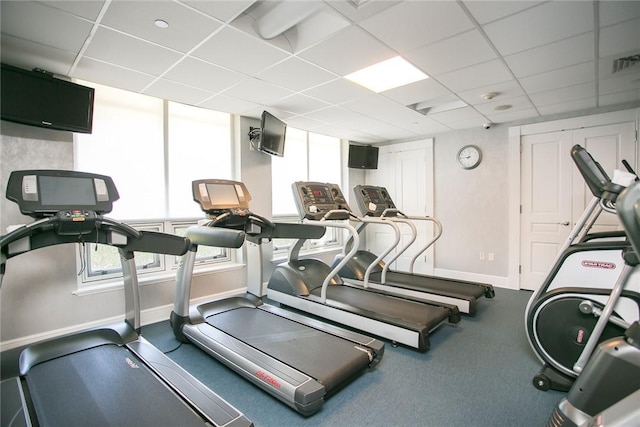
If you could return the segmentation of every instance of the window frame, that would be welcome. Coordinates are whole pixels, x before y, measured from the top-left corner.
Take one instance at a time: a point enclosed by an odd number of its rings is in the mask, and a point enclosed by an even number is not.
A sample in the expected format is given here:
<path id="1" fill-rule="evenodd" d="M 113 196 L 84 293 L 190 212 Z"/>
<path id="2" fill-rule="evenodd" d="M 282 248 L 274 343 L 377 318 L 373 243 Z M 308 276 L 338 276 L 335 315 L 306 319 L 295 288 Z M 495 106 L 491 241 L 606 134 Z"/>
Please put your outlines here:
<path id="1" fill-rule="evenodd" d="M 338 228 L 331 227 L 327 227 L 325 235 L 323 238 L 315 240 L 307 240 L 300 250 L 300 255 L 307 255 L 320 252 L 340 250 L 345 242 L 344 235 Z M 321 141 L 331 137 L 317 133 L 295 129 L 296 133 L 304 132 L 305 148 L 304 146 L 305 160 L 298 163 L 305 165 L 305 176 L 304 180 L 310 180 L 310 172 L 312 168 L 312 160 L 309 154 L 314 152 L 311 146 L 314 137 L 320 137 Z M 273 260 L 279 260 L 287 256 L 295 243 L 296 239 L 290 239 L 292 243 L 286 244 L 280 244 L 274 240 L 273 247 Z M 337 183 L 342 184 L 343 180 L 343 161 L 344 155 L 343 151 L 344 141 L 335 137 L 338 151 L 338 161 L 340 165 L 340 170 Z M 299 216 L 294 214 L 272 214 L 274 222 L 297 223 L 301 223 Z M 274 203 L 273 194 L 278 193 L 274 190 L 272 182 L 272 204 Z M 285 147 L 289 146 L 291 141 L 285 141 Z M 329 241 L 325 238 L 329 235 Z M 288 131 L 287 135 L 292 134 Z"/>
<path id="2" fill-rule="evenodd" d="M 171 217 L 172 204 L 169 198 L 171 193 L 169 182 L 171 174 L 175 173 L 174 166 L 168 157 L 172 146 L 175 147 L 175 141 L 170 141 L 171 125 L 171 110 L 173 102 L 156 98 L 162 104 L 161 113 L 153 109 L 148 110 L 153 120 L 159 120 L 162 124 L 161 134 L 156 136 L 152 144 L 161 144 L 163 162 L 161 169 L 164 177 L 161 191 L 164 197 L 161 216 L 151 219 L 140 218 L 126 220 L 116 219 L 137 228 L 176 234 L 177 229 L 196 224 L 204 218 L 183 217 Z M 123 286 L 123 270 L 118 258 L 117 267 L 111 267 L 103 274 L 99 274 L 100 270 L 96 264 L 92 265 L 92 252 L 96 244 L 84 244 L 76 251 L 77 269 L 78 273 L 76 294 L 92 293 L 119 288 Z M 170 255 L 154 254 L 155 261 L 153 268 L 136 268 L 140 284 L 165 282 L 174 278 L 181 261 L 181 257 Z M 236 259 L 241 259 L 235 250 L 224 248 L 216 248 L 218 254 L 203 257 L 197 256 L 194 274 L 206 273 L 210 271 L 236 267 Z M 226 134 L 226 145 L 222 154 L 228 154 L 230 167 L 225 173 L 229 173 L 231 179 L 234 172 L 234 116 L 228 113 L 214 111 L 211 125 Z M 80 144 L 91 142 L 81 140 L 84 135 L 79 136 L 74 133 L 74 165 L 76 169 L 81 167 L 82 161 L 75 147 Z M 119 89 L 104 87 L 108 92 L 105 96 L 105 105 L 112 111 L 114 105 L 109 103 L 111 99 L 118 96 Z M 192 116 L 194 121 L 202 120 L 202 114 L 195 109 Z M 180 104 L 178 114 L 184 114 L 184 108 L 203 109 Z M 152 102 L 153 97 L 139 95 L 147 100 L 141 99 L 141 105 Z M 99 88 L 103 86 L 87 82 L 82 83 Z M 208 252 L 215 248 L 202 247 L 202 252 Z M 207 138 L 211 138 L 210 134 L 205 132 Z M 178 140 L 185 137 L 179 135 Z M 131 92 L 132 96 L 138 95 Z M 190 191 L 188 187 L 185 191 Z"/>

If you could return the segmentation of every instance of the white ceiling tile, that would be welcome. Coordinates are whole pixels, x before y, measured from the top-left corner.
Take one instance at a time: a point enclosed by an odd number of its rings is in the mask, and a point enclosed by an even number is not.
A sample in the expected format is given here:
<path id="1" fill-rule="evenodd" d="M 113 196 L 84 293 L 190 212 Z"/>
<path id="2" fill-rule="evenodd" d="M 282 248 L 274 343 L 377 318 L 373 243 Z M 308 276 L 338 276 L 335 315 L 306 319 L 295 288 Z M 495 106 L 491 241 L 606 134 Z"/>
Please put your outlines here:
<path id="1" fill-rule="evenodd" d="M 302 93 L 331 104 L 339 104 L 370 95 L 371 91 L 361 86 L 342 78 L 338 78 L 329 82 L 301 92 Z"/>
<path id="2" fill-rule="evenodd" d="M 636 18 L 640 18 L 640 2 L 636 0 L 634 1 L 600 1 L 598 5 L 599 11 L 599 23 L 600 27 L 605 27 L 611 25 L 616 24 Z"/>
<path id="3" fill-rule="evenodd" d="M 594 59 L 594 37 L 593 33 L 586 33 L 581 35 L 511 55 L 505 57 L 505 60 L 516 77 L 524 77 L 556 69 L 589 61 Z"/>
<path id="4" fill-rule="evenodd" d="M 87 57 L 110 63 L 135 70 L 154 75 L 159 75 L 166 70 L 169 66 L 177 61 L 181 56 L 179 53 L 139 39 L 111 30 L 101 27 L 96 32 L 90 44 L 85 53 Z"/>
<path id="5" fill-rule="evenodd" d="M 89 58 L 84 58 L 79 61 L 74 73 L 74 77 L 88 81 L 98 83 L 102 85 L 116 87 L 135 92 L 140 92 L 156 78 L 150 75 L 137 72 L 101 62 L 96 61 Z"/>
<path id="6" fill-rule="evenodd" d="M 595 93 L 595 83 L 587 83 L 533 94 L 529 95 L 536 107 L 540 108 L 543 106 L 547 106 L 570 102 L 582 99 L 594 99 Z"/>
<path id="7" fill-rule="evenodd" d="M 446 124 L 457 122 L 464 120 L 483 119 L 483 118 L 474 108 L 470 107 L 464 107 L 439 113 L 429 114 L 428 117 L 438 122 Z"/>
<path id="8" fill-rule="evenodd" d="M 225 95 L 256 103 L 258 104 L 269 105 L 292 94 L 292 92 L 286 89 L 275 86 L 255 78 L 250 78 L 239 85 L 233 86 L 224 92 Z"/>
<path id="9" fill-rule="evenodd" d="M 640 95 L 640 66 L 636 66 L 635 69 L 629 69 L 624 72 L 616 73 L 610 78 L 600 79 L 598 88 L 600 96 L 601 95 L 623 92 L 629 92 L 633 95 L 637 96 Z"/>
<path id="10" fill-rule="evenodd" d="M 289 126 L 298 129 L 302 129 L 312 131 L 318 127 L 323 126 L 327 124 L 326 122 L 320 121 L 308 115 L 299 115 L 286 119 L 287 126 Z"/>
<path id="11" fill-rule="evenodd" d="M 276 108 L 293 113 L 304 114 L 321 109 L 325 108 L 329 105 L 314 98 L 313 98 L 300 94 L 295 94 L 267 104 Z"/>
<path id="12" fill-rule="evenodd" d="M 252 5 L 257 0 L 244 0 L 222 1 L 213 1 L 191 0 L 182 2 L 200 11 L 218 19 L 224 22 L 228 22 L 236 17 L 241 13 Z"/>
<path id="13" fill-rule="evenodd" d="M 579 99 L 565 102 L 557 104 L 549 105 L 538 107 L 538 109 L 542 115 L 547 115 L 565 113 L 575 111 L 590 109 L 596 106 L 595 98 L 582 98 L 584 99 Z"/>
<path id="14" fill-rule="evenodd" d="M 617 104 L 630 103 L 637 100 L 640 95 L 640 90 L 634 91 L 627 91 L 608 94 L 602 95 L 599 98 L 599 106 L 604 106 L 613 105 Z"/>
<path id="15" fill-rule="evenodd" d="M 435 42 L 473 28 L 473 24 L 456 2 L 438 1 L 404 1 L 364 21 L 359 25 L 393 48 L 401 52 L 409 50 Z M 402 31 L 398 31 L 399 27 L 393 23 L 401 23 Z"/>
<path id="16" fill-rule="evenodd" d="M 214 94 L 203 90 L 177 83 L 164 79 L 158 79 L 142 92 L 145 94 L 163 99 L 167 99 L 190 105 L 197 105 Z"/>
<path id="17" fill-rule="evenodd" d="M 481 25 L 525 10 L 543 3 L 543 1 L 499 1 L 491 0 L 489 1 L 475 0 L 463 1 L 463 3 L 474 17 Z"/>
<path id="18" fill-rule="evenodd" d="M 502 55 L 507 55 L 540 46 L 587 32 L 593 30 L 593 5 L 589 2 L 556 1 L 558 2 L 547 2 L 535 7 L 488 24 L 483 27 L 490 40 Z"/>
<path id="19" fill-rule="evenodd" d="M 71 68 L 76 56 L 75 53 L 62 50 L 3 34 L 0 40 L 0 52 L 2 62 L 19 67 L 27 69 L 39 68 L 57 74 L 69 77 Z"/>
<path id="20" fill-rule="evenodd" d="M 218 111 L 240 114 L 250 117 L 259 117 L 259 113 L 253 116 L 246 114 L 246 112 L 253 109 L 257 109 L 262 110 L 259 104 L 228 96 L 224 94 L 220 94 L 207 99 L 198 105 L 204 108 L 209 108 Z"/>
<path id="21" fill-rule="evenodd" d="M 462 69 L 436 76 L 435 77 L 439 82 L 454 92 L 460 92 L 470 90 L 476 88 L 509 81 L 512 80 L 511 75 L 502 62 L 498 60 L 494 60 Z"/>
<path id="22" fill-rule="evenodd" d="M 182 52 L 189 51 L 205 38 L 220 27 L 221 23 L 213 19 L 176 2 L 146 0 L 148 1 L 116 1 L 111 3 L 100 24 Z M 169 28 L 159 28 L 153 23 L 157 19 L 164 20 L 169 24 Z"/>
<path id="23" fill-rule="evenodd" d="M 540 113 L 536 109 L 532 108 L 531 109 L 514 111 L 500 112 L 494 112 L 497 114 L 490 114 L 486 116 L 491 122 L 496 123 L 505 123 L 514 121 L 518 121 L 540 117 Z"/>
<path id="24" fill-rule="evenodd" d="M 217 65 L 250 75 L 257 73 L 289 57 L 285 52 L 255 38 L 243 32 L 230 27 L 225 27 L 218 33 L 195 50 L 192 55 Z"/>
<path id="25" fill-rule="evenodd" d="M 421 69 L 428 75 L 436 75 L 495 59 L 496 55 L 491 47 L 477 30 L 472 30 L 418 49 L 413 50 L 406 52 L 403 56 Z"/>
<path id="26" fill-rule="evenodd" d="M 80 50 L 91 31 L 93 24 L 66 12 L 33 1 L 1 1 L 0 6 L 0 17 L 2 36 L 9 35 L 65 51 L 76 52 Z"/>
<path id="27" fill-rule="evenodd" d="M 627 51 L 633 50 L 640 54 L 640 19 L 629 21 L 600 29 L 599 48 L 599 52 L 600 56 L 606 56 L 615 55 Z"/>
<path id="28" fill-rule="evenodd" d="M 213 92 L 219 92 L 243 80 L 248 79 L 245 75 L 223 68 L 219 67 L 195 58 L 188 57 L 178 63 L 162 77 L 176 82 L 186 82 L 191 86 L 198 87 Z"/>
<path id="29" fill-rule="evenodd" d="M 53 1 L 39 1 L 48 6 L 59 9 L 90 20 L 95 22 L 106 1 L 100 1 L 96 0 L 92 1 L 64 1 L 57 0 Z"/>
<path id="30" fill-rule="evenodd" d="M 294 91 L 301 91 L 311 87 L 317 86 L 338 78 L 339 77 L 322 69 L 308 62 L 295 57 L 292 57 L 277 64 L 258 74 L 257 77 L 268 82 L 287 88 Z"/>
<path id="31" fill-rule="evenodd" d="M 523 88 L 529 93 L 535 93 L 568 86 L 595 81 L 595 65 L 593 61 L 567 67 L 560 69 L 538 74 L 520 79 Z"/>
<path id="32" fill-rule="evenodd" d="M 308 60 L 323 68 L 342 76 L 389 58 L 396 56 L 395 52 L 358 27 L 350 27 L 335 34 L 329 38 L 302 52 L 299 56 Z"/>
<path id="33" fill-rule="evenodd" d="M 482 114 L 486 115 L 499 114 L 507 112 L 520 111 L 532 109 L 533 106 L 529 98 L 525 96 L 516 97 L 507 99 L 497 98 L 491 101 L 475 106 L 475 109 Z M 496 110 L 496 107 L 504 106 L 507 105 L 512 105 L 508 110 Z"/>
<path id="34" fill-rule="evenodd" d="M 409 105 L 451 94 L 449 90 L 432 78 L 428 78 L 414 83 L 382 92 L 385 97 L 392 99 L 403 105 Z"/>
<path id="35" fill-rule="evenodd" d="M 464 101 L 473 106 L 488 103 L 495 103 L 498 105 L 502 103 L 508 103 L 507 101 L 513 98 L 523 96 L 524 92 L 519 84 L 515 81 L 511 80 L 506 82 L 498 83 L 459 92 L 458 95 Z M 483 95 L 491 92 L 496 93 L 496 97 L 492 100 L 483 99 Z"/>
<path id="36" fill-rule="evenodd" d="M 335 106 L 331 106 L 326 108 L 314 111 L 306 114 L 306 116 L 325 123 L 335 123 L 345 119 L 345 115 L 356 114 L 340 107 Z"/>

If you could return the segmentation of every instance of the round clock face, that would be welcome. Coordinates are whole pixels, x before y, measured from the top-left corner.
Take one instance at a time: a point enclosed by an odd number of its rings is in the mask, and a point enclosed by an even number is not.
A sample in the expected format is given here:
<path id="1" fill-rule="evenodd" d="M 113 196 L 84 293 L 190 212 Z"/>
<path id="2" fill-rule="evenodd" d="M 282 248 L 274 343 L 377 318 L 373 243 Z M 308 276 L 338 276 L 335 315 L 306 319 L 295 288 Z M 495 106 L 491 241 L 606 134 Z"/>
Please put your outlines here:
<path id="1" fill-rule="evenodd" d="M 472 169 L 476 167 L 480 164 L 482 155 L 480 150 L 477 146 L 471 145 L 467 145 L 460 149 L 457 155 L 457 161 L 462 168 L 467 169 Z"/>

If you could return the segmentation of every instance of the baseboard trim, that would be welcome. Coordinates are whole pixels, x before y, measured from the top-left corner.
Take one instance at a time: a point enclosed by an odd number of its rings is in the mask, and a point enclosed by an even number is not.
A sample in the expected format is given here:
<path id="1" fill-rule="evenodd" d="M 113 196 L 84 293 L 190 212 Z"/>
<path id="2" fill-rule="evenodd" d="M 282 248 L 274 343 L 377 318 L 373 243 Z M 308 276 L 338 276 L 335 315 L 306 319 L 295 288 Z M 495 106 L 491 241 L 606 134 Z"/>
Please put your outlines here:
<path id="1" fill-rule="evenodd" d="M 1 352 L 66 335 L 85 330 L 88 330 L 122 321 L 124 315 L 121 315 L 67 327 L 14 339 L 0 342 L 0 352 Z M 161 306 L 155 307 L 141 311 L 141 322 L 142 326 L 148 325 L 169 319 L 174 304 L 169 304 Z M 214 299 L 220 299 L 226 297 L 240 294 L 246 292 L 246 288 L 242 287 L 213 295 L 191 299 L 191 304 L 196 304 Z"/>
<path id="2" fill-rule="evenodd" d="M 434 271 L 435 276 L 458 280 L 462 280 L 489 284 L 495 287 L 518 290 L 518 288 L 509 284 L 508 277 L 500 276 L 488 275 L 458 271 L 435 268 Z"/>

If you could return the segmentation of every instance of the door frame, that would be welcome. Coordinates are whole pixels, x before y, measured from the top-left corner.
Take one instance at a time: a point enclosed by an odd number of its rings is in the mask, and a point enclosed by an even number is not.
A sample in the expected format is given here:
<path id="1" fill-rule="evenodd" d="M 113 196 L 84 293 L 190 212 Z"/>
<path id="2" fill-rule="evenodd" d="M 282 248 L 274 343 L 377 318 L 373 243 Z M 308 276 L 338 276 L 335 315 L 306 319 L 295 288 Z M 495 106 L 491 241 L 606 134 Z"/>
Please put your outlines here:
<path id="1" fill-rule="evenodd" d="M 636 164 L 640 165 L 640 148 L 638 138 L 638 131 L 640 119 L 640 109 L 632 109 L 559 120 L 518 126 L 509 127 L 508 172 L 509 190 L 508 188 L 509 230 L 508 247 L 509 251 L 508 272 L 509 289 L 520 289 L 520 229 L 521 225 L 520 216 L 521 190 L 521 136 L 599 126 L 627 122 L 635 122 L 636 136 Z"/>

